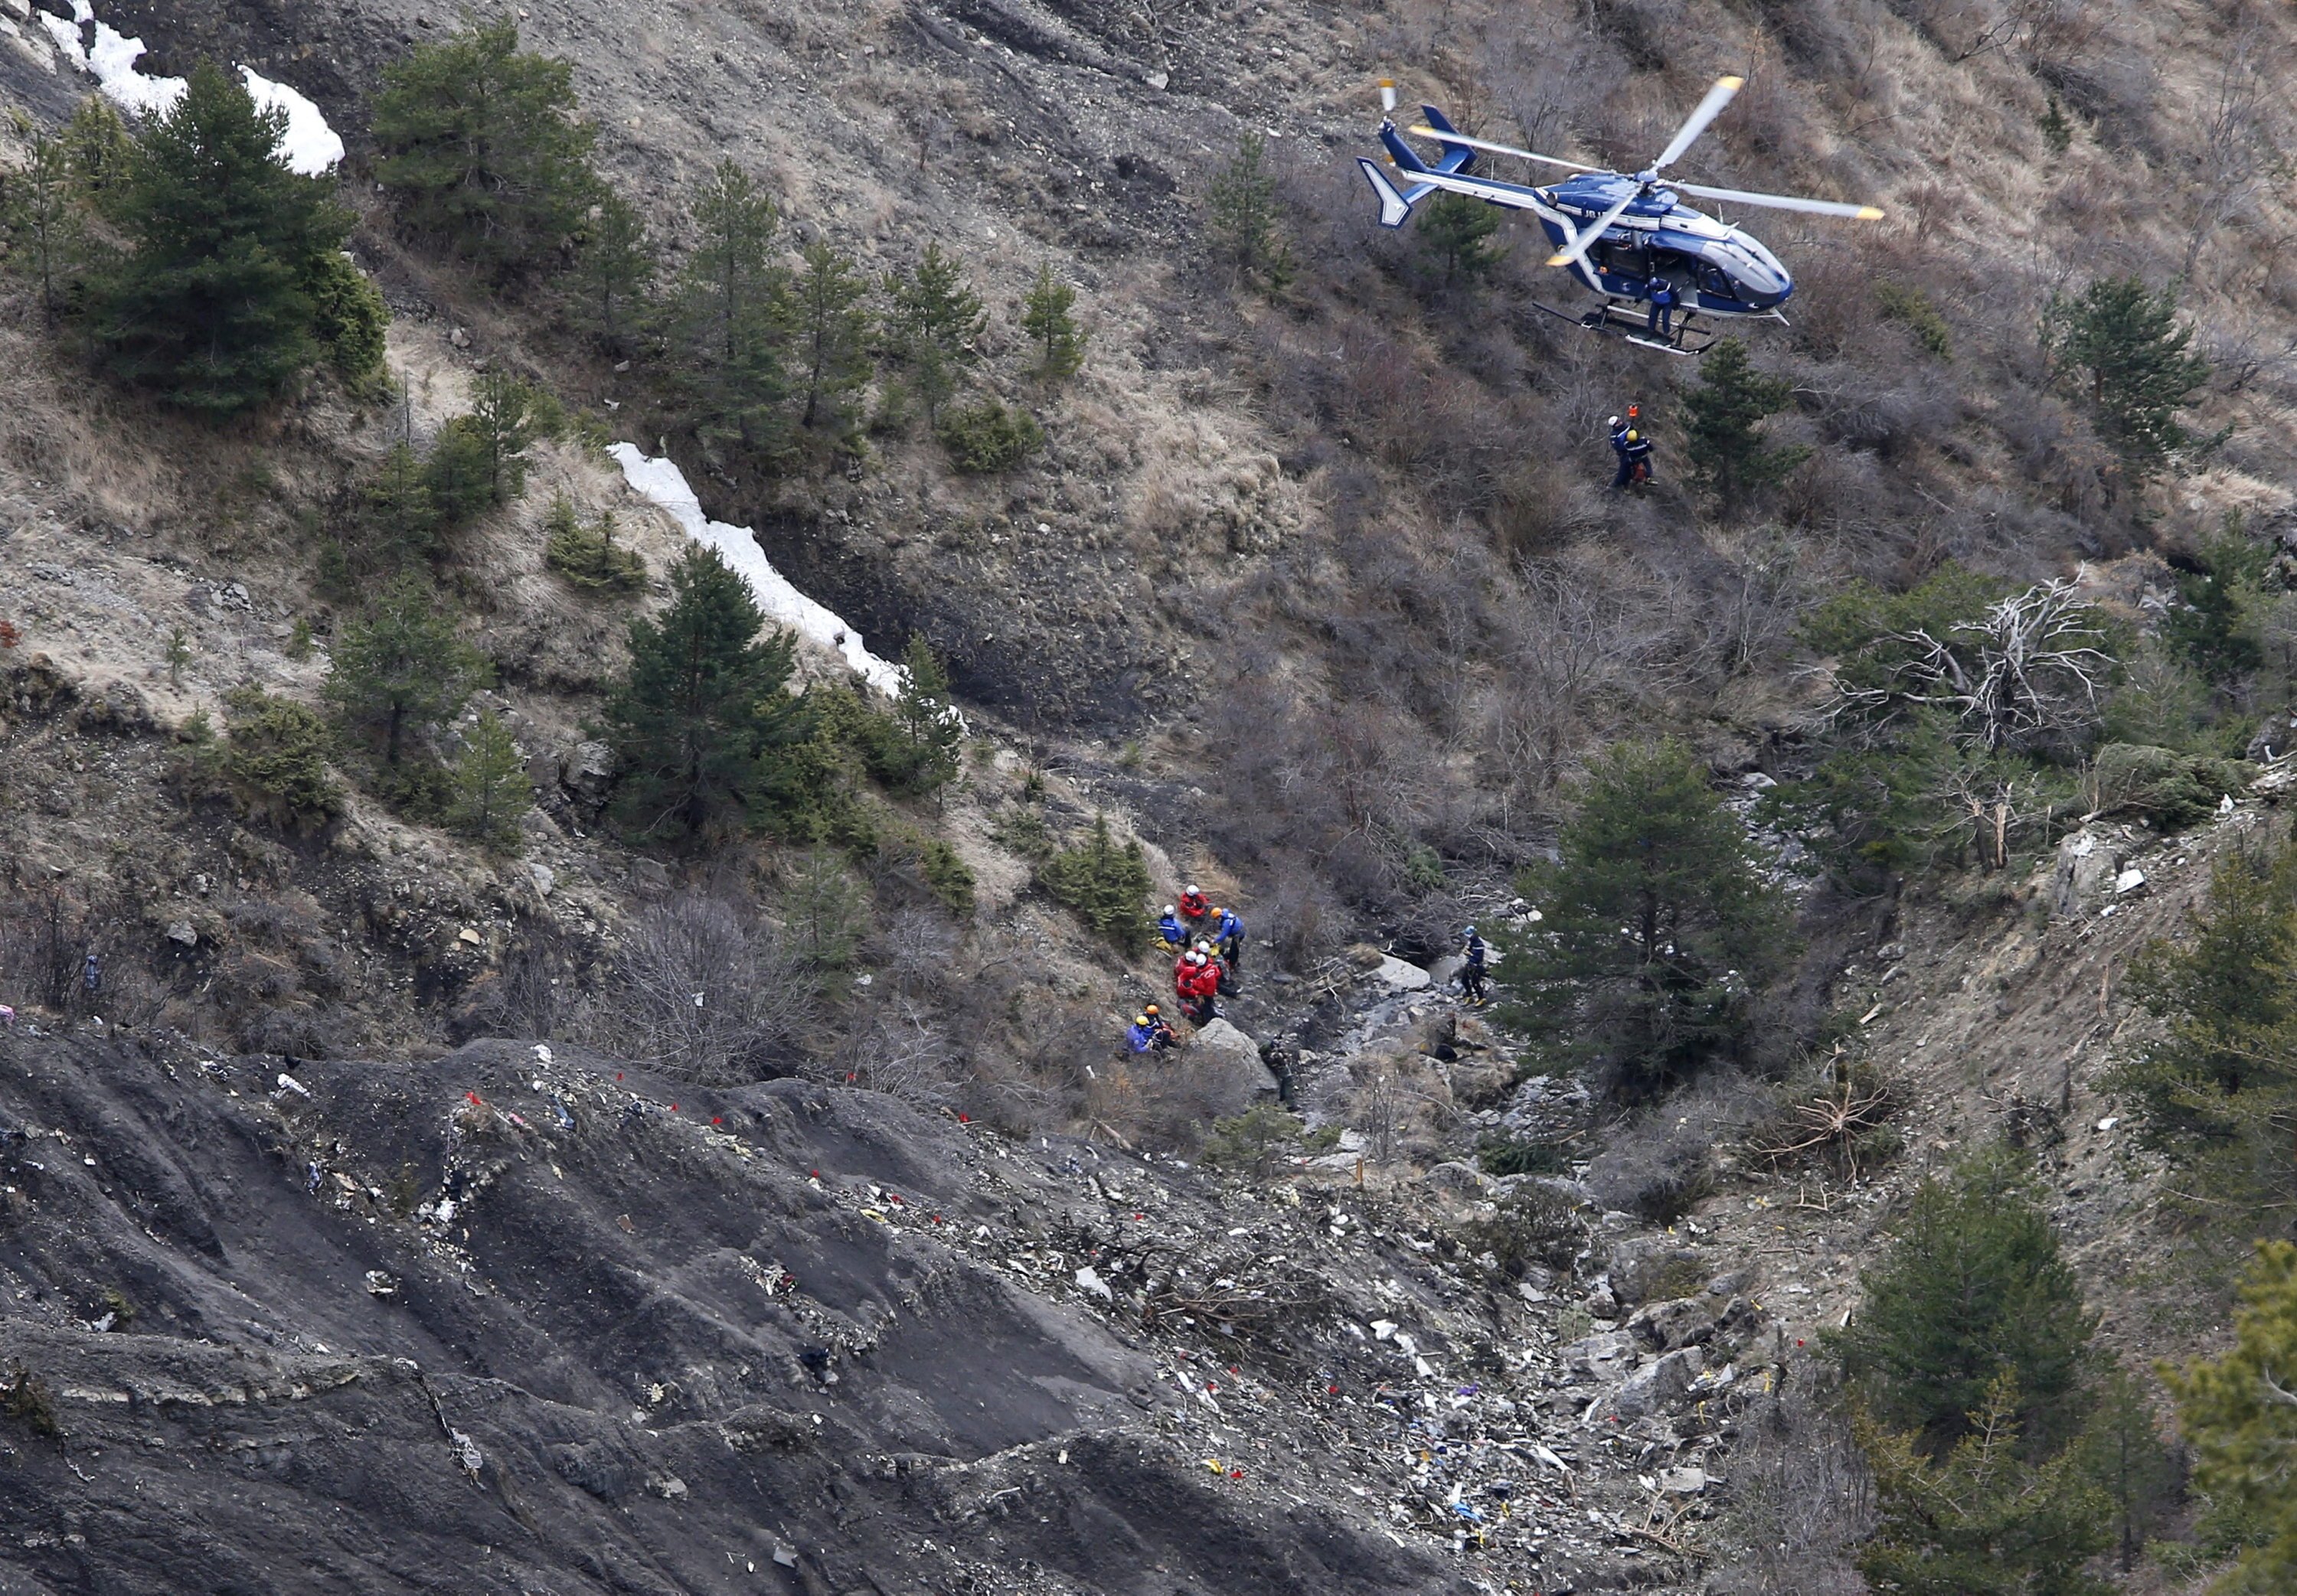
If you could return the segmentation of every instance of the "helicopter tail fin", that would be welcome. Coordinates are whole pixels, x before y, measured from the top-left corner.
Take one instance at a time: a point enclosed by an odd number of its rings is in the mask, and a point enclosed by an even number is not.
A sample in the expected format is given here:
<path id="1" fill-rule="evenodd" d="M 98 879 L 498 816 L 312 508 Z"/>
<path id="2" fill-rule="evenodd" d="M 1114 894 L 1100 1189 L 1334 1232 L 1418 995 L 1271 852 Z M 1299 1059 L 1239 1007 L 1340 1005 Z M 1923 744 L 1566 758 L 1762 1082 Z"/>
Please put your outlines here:
<path id="1" fill-rule="evenodd" d="M 1383 227 L 1393 228 L 1401 226 L 1409 215 L 1413 202 L 1420 195 L 1429 191 L 1427 185 L 1417 185 L 1412 196 L 1408 198 L 1398 191 L 1380 168 L 1369 159 L 1359 157 L 1358 163 L 1373 189 L 1380 205 L 1379 223 Z"/>
<path id="2" fill-rule="evenodd" d="M 1391 160 L 1399 169 L 1407 174 L 1425 173 L 1430 169 L 1403 138 L 1391 122 L 1383 122 L 1379 131 L 1379 137 Z"/>
<path id="3" fill-rule="evenodd" d="M 1458 131 L 1437 106 L 1423 103 L 1420 108 L 1424 119 L 1424 130 L 1433 134 L 1443 146 L 1444 153 L 1435 169 L 1439 172 L 1468 175 L 1472 171 L 1478 152 L 1471 147 L 1446 136 Z"/>

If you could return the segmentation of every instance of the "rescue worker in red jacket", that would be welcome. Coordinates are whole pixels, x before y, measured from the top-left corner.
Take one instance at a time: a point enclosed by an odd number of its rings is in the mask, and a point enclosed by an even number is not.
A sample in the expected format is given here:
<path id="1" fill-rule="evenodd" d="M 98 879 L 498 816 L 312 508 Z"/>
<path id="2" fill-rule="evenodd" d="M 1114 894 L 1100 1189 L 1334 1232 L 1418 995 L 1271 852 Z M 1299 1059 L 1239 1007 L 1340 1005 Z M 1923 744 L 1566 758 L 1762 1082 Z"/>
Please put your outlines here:
<path id="1" fill-rule="evenodd" d="M 1184 926 L 1191 935 L 1204 928 L 1210 907 L 1206 898 L 1196 884 L 1190 884 L 1178 900 L 1178 909 Z"/>

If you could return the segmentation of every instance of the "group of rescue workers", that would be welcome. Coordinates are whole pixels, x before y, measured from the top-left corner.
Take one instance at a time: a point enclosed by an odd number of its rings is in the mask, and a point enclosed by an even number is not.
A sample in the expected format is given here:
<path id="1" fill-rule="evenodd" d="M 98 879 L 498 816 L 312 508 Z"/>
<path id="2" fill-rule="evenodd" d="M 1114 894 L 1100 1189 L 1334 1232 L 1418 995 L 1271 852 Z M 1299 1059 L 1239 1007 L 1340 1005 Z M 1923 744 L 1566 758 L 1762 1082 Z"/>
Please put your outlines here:
<path id="1" fill-rule="evenodd" d="M 1157 926 L 1165 949 L 1176 954 L 1173 980 L 1179 1011 L 1197 1028 L 1217 1019 L 1216 999 L 1237 992 L 1245 941 L 1243 922 L 1232 910 L 1211 903 L 1197 884 L 1190 884 L 1175 902 L 1165 905 Z M 1136 1055 L 1156 1052 L 1179 1047 L 1181 1038 L 1156 1003 L 1138 1013 L 1127 1032 L 1127 1048 Z M 1472 925 L 1462 932 L 1461 965 L 1456 978 L 1468 1002 L 1478 1007 L 1485 1002 L 1489 950 Z"/>
<path id="2" fill-rule="evenodd" d="M 1639 405 L 1630 404 L 1624 417 L 1614 415 L 1606 421 L 1610 440 L 1618 465 L 1611 487 L 1616 489 L 1647 484 L 1655 480 L 1651 463 L 1653 445 L 1641 421 Z"/>

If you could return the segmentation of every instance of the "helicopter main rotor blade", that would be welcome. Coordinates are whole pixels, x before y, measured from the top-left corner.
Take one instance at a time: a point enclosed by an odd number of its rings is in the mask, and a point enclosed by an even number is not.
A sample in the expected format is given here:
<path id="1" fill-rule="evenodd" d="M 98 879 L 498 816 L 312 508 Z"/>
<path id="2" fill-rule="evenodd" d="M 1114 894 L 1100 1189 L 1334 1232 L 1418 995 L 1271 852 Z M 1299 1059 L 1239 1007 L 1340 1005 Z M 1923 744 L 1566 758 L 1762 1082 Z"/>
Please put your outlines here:
<path id="1" fill-rule="evenodd" d="M 1881 219 L 1885 213 L 1878 207 L 1668 182 L 1666 186 L 1678 193 L 1706 199 L 1735 202 L 1760 207 L 1864 220 Z"/>
<path id="2" fill-rule="evenodd" d="M 1606 230 L 1639 196 L 1641 190 L 1636 188 L 1585 228 L 1577 232 L 1568 245 L 1552 256 L 1545 263 L 1550 267 L 1568 267 L 1582 261 L 1586 251 Z"/>
<path id="3" fill-rule="evenodd" d="M 1742 86 L 1744 79 L 1736 76 L 1725 76 L 1715 83 L 1666 148 L 1648 169 L 1653 173 L 1662 170 L 1683 154 L 1704 132 L 1721 112 Z"/>
<path id="4" fill-rule="evenodd" d="M 1610 169 L 1549 156 L 1452 132 L 1444 132 L 1424 125 L 1414 125 L 1405 130 L 1412 134 L 1491 153 L 1516 157 L 1580 172 L 1603 172 Z"/>

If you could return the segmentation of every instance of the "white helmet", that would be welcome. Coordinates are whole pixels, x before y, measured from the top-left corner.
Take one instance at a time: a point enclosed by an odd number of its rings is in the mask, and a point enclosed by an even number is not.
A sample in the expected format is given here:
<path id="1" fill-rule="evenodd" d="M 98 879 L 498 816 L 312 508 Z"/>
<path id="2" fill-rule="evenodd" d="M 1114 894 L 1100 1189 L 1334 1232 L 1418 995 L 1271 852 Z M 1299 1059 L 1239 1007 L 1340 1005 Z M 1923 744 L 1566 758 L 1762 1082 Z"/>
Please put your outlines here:
<path id="1" fill-rule="evenodd" d="M 1175 905 L 1169 903 L 1163 907 L 1162 914 L 1169 917 L 1177 913 Z"/>
<path id="2" fill-rule="evenodd" d="M 1190 895 L 1199 895 L 1199 887 L 1195 884 L 1191 883 L 1185 889 L 1185 893 Z"/>
<path id="3" fill-rule="evenodd" d="M 1616 431 L 1621 424 L 1621 417 L 1615 415 L 1609 417 L 1606 424 L 1609 428 Z"/>

